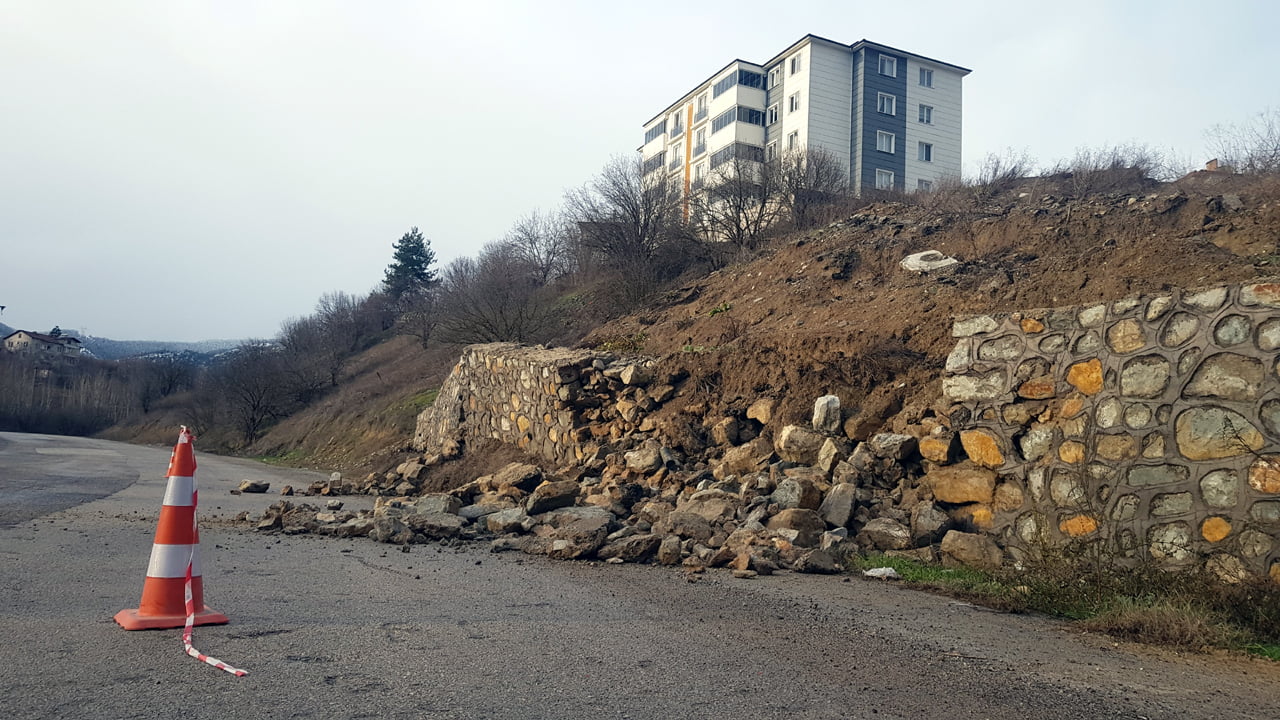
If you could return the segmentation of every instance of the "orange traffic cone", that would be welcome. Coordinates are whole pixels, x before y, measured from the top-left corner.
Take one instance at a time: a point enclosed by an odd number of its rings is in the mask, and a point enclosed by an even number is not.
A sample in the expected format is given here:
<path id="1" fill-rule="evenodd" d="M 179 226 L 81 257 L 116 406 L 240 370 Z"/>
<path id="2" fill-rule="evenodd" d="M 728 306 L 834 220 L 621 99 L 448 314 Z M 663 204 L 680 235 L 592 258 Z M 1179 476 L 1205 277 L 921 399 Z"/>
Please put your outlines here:
<path id="1" fill-rule="evenodd" d="M 196 494 L 194 474 L 196 467 L 189 431 L 183 426 L 169 463 L 167 485 L 139 608 L 119 611 L 113 619 L 126 630 L 156 629 L 185 627 L 188 616 L 186 597 L 188 570 L 195 625 L 228 623 L 227 617 L 204 606 L 198 534 L 195 522 Z"/>

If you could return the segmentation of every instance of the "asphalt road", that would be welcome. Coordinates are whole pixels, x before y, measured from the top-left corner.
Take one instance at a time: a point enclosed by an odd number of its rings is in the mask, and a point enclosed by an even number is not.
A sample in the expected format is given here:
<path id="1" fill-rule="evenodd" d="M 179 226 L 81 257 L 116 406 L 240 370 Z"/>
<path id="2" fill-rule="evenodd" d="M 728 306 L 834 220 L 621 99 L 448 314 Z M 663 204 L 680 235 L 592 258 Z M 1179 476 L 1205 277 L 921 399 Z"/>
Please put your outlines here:
<path id="1" fill-rule="evenodd" d="M 115 611 L 137 605 L 163 490 L 168 451 L 90 440 L 0 433 L 0 508 L 14 524 L 0 529 L 0 715 L 12 718 L 686 718 L 1280 718 L 1280 666 L 1256 659 L 1168 653 L 1083 634 L 1044 618 L 1000 614 L 881 582 L 786 574 L 741 581 L 716 571 L 693 583 L 673 569 L 553 561 L 473 547 L 413 546 L 408 553 L 363 539 L 263 536 L 227 519 L 241 510 L 259 510 L 279 496 L 231 496 L 226 491 L 246 477 L 303 486 L 315 476 L 198 454 L 206 601 L 232 619 L 230 625 L 196 628 L 195 647 L 252 673 L 238 679 L 182 655 L 179 630 L 125 632 L 110 620 Z"/>

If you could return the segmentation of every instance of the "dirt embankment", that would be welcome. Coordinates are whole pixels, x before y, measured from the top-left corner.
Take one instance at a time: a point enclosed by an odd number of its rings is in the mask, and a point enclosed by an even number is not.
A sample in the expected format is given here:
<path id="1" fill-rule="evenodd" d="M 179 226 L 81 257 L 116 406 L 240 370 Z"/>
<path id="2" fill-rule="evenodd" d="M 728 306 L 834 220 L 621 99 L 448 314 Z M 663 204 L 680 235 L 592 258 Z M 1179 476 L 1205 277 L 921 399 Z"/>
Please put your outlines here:
<path id="1" fill-rule="evenodd" d="M 980 203 L 941 198 L 916 204 L 877 203 L 829 227 L 783 239 L 752 262 L 730 267 L 663 295 L 650 310 L 612 322 L 590 333 L 584 345 L 625 338 L 672 369 L 687 371 L 697 392 L 689 403 L 706 401 L 716 417 L 742 410 L 755 396 L 779 397 L 784 422 L 806 420 L 816 397 L 829 392 L 840 396 L 844 404 L 883 418 L 903 407 L 923 406 L 938 396 L 936 384 L 945 358 L 954 345 L 950 332 L 953 317 L 1070 305 L 1275 274 L 1280 224 L 1280 181 L 1197 172 L 1177 182 L 1152 186 L 1140 192 L 1078 198 L 1063 195 L 1064 181 L 1029 180 L 1019 189 Z M 963 263 L 948 273 L 921 274 L 904 270 L 898 264 L 907 255 L 932 248 Z"/>

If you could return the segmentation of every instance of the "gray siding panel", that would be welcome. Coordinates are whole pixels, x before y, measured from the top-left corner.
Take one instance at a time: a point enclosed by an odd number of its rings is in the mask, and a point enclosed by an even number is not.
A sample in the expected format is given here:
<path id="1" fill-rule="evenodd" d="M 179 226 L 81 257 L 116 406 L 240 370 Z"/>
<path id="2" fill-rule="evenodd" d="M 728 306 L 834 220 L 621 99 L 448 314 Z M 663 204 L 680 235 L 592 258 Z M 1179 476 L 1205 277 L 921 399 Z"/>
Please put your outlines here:
<path id="1" fill-rule="evenodd" d="M 875 170 L 882 169 L 894 172 L 895 189 L 903 190 L 906 173 L 905 147 L 906 143 L 907 96 L 906 75 L 907 63 L 905 57 L 889 55 L 897 58 L 898 69 L 896 78 L 879 74 L 879 51 L 868 49 L 863 52 L 864 65 L 862 107 L 863 128 L 861 146 L 863 163 L 861 173 L 862 187 L 875 188 Z M 896 137 L 896 148 L 892 155 L 877 150 L 877 131 L 893 132 Z M 878 112 L 878 96 L 881 92 L 896 97 L 895 115 L 888 115 Z"/>

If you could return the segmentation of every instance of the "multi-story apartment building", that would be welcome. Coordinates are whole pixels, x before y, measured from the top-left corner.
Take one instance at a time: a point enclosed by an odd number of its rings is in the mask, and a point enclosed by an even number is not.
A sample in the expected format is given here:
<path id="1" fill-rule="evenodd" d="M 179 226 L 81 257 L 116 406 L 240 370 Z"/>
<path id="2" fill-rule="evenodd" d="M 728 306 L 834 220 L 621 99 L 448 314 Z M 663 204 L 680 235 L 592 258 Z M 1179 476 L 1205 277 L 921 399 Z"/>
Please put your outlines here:
<path id="1" fill-rule="evenodd" d="M 819 147 L 834 156 L 847 171 L 854 192 L 875 188 L 904 191 L 929 190 L 938 179 L 961 174 L 961 115 L 962 79 L 970 70 L 865 40 L 847 45 L 809 34 L 761 65 L 735 59 L 644 124 L 643 165 L 645 173 L 668 172 L 687 192 L 699 189 L 720 167 L 737 156 L 755 160 L 775 159 L 790 150 Z"/>

